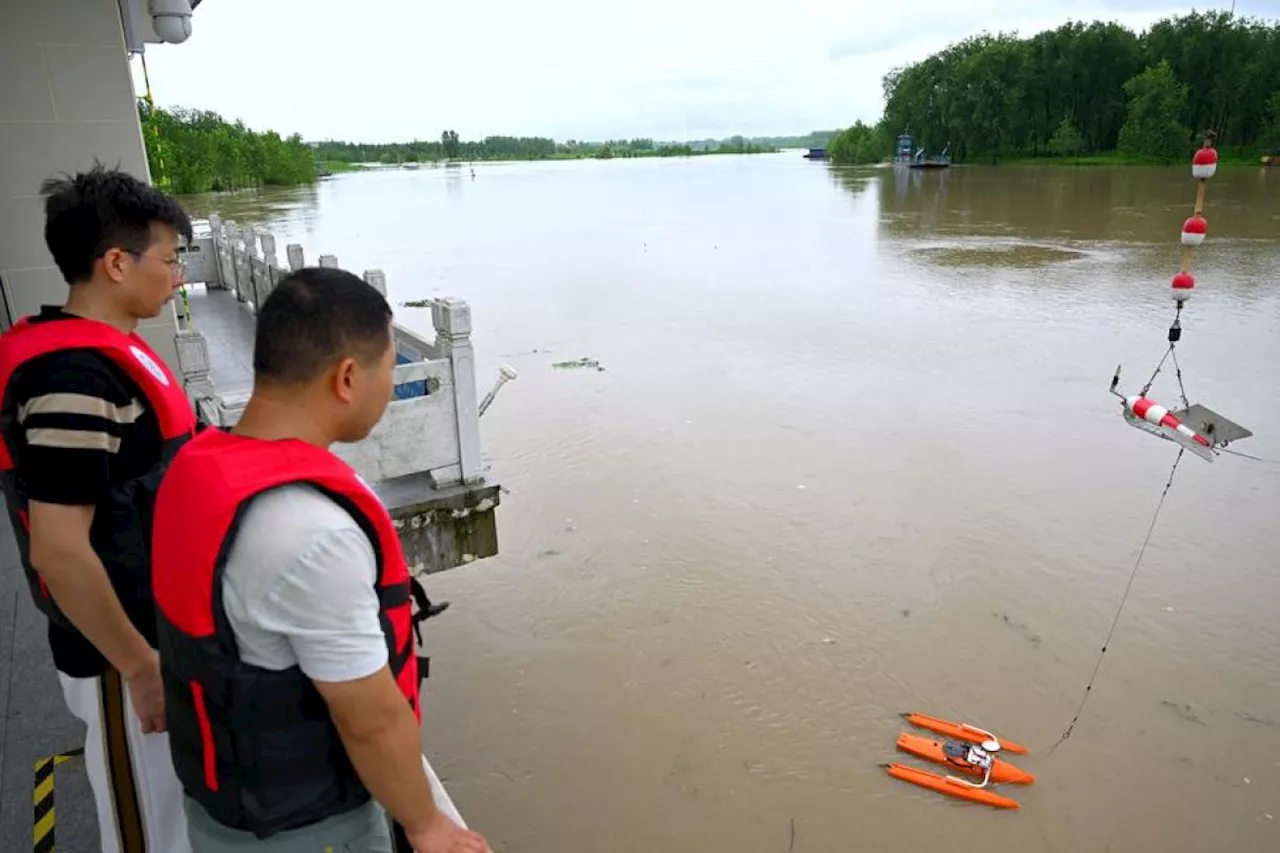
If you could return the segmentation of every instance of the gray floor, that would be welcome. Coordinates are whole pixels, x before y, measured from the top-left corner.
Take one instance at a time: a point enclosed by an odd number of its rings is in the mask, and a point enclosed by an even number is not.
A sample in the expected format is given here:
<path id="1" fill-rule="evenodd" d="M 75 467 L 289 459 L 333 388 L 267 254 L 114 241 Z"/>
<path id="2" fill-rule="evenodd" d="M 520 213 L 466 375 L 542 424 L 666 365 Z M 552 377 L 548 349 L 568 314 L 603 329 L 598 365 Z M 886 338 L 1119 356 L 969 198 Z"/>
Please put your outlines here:
<path id="1" fill-rule="evenodd" d="M 256 323 L 252 309 L 237 300 L 232 292 L 221 290 L 212 290 L 205 292 L 196 292 L 189 295 L 188 302 L 193 327 L 203 334 L 208 346 L 212 379 L 219 394 L 223 396 L 248 392 L 252 385 L 252 362 L 253 340 Z"/>
<path id="2" fill-rule="evenodd" d="M 0 824 L 0 852 L 9 853 L 31 850 L 33 825 L 33 766 L 38 759 L 82 746 L 84 728 L 65 707 L 47 646 L 45 618 L 36 610 L 26 586 L 8 519 L 0 521 L 0 656 L 6 664 L 0 677 Z M 91 794 L 81 758 L 59 765 L 55 775 L 56 848 L 61 853 L 88 853 L 97 849 L 99 844 Z"/>

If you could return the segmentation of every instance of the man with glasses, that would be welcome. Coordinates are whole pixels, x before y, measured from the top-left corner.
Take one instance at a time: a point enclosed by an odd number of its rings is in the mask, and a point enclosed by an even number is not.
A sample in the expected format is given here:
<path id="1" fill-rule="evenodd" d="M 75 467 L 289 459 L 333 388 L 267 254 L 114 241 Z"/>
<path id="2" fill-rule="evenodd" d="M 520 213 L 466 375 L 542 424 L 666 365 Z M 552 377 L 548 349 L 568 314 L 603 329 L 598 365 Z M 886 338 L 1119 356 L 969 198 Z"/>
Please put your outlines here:
<path id="1" fill-rule="evenodd" d="M 135 331 L 139 321 L 159 315 L 176 293 L 184 272 L 178 256 L 180 237 L 191 238 L 191 221 L 174 199 L 127 174 L 98 167 L 90 171 L 44 182 L 46 245 L 70 289 L 64 306 L 44 306 L 0 336 L 0 481 L 34 602 L 47 618 L 49 646 L 68 708 L 86 725 L 85 760 L 96 806 L 102 853 L 183 853 L 190 850 L 180 791 L 170 756 L 157 648 L 155 608 L 150 589 L 150 533 L 154 495 L 169 460 L 196 430 L 195 416 L 180 381 Z"/>

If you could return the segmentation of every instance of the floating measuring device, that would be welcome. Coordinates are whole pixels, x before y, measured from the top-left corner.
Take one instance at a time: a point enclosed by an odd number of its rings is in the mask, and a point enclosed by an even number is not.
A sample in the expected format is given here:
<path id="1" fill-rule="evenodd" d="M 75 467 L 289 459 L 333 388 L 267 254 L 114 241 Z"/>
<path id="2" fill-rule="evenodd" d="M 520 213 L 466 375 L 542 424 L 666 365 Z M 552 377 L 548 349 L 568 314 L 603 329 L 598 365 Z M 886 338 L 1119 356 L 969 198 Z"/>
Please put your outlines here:
<path id="1" fill-rule="evenodd" d="M 1002 809 L 1018 809 L 1021 805 L 1017 801 L 988 789 L 990 784 L 1033 784 L 1035 776 L 997 757 L 1003 749 L 1019 754 L 1027 754 L 1026 748 L 1010 742 L 1002 742 L 992 732 L 964 723 L 957 723 L 917 713 L 903 713 L 903 717 L 913 724 L 955 739 L 937 739 L 903 732 L 896 743 L 898 749 L 965 775 L 968 779 L 952 775 L 945 775 L 899 763 L 882 764 L 890 776 L 950 796 Z"/>
<path id="2" fill-rule="evenodd" d="M 986 768 L 970 762 L 968 752 L 974 745 L 904 732 L 900 734 L 896 745 L 898 749 L 924 759 L 971 776 L 982 777 Z M 997 757 L 992 760 L 990 781 L 995 784 L 1034 784 L 1035 776 Z"/>
<path id="3" fill-rule="evenodd" d="M 1206 239 L 1208 226 L 1204 211 L 1207 182 L 1217 173 L 1218 155 L 1213 146 L 1215 135 L 1207 131 L 1201 147 L 1193 154 L 1192 175 L 1198 183 L 1193 213 L 1183 224 L 1180 241 L 1182 245 L 1181 266 L 1171 281 L 1171 294 L 1175 304 L 1175 316 L 1167 334 L 1168 348 L 1138 395 L 1126 395 L 1117 390 L 1120 380 L 1120 366 L 1111 379 L 1110 393 L 1120 398 L 1122 415 L 1129 425 L 1177 444 L 1180 449 L 1174 461 L 1112 621 L 1074 716 L 1056 743 L 1048 751 L 1049 755 L 1070 737 L 1083 712 L 1121 616 L 1184 453 L 1188 451 L 1211 463 L 1220 451 L 1256 459 L 1224 448 L 1231 442 L 1251 436 L 1252 432 L 1202 405 L 1189 403 L 1175 347 L 1181 338 L 1181 314 L 1195 287 L 1195 279 L 1191 272 L 1191 262 L 1197 249 Z M 1174 367 L 1182 408 L 1170 410 L 1147 395 L 1166 361 L 1171 359 Z"/>
<path id="4" fill-rule="evenodd" d="M 1136 395 L 1125 395 L 1117 390 L 1121 370 L 1118 366 L 1111 382 L 1111 393 L 1120 398 L 1122 414 L 1129 425 L 1169 441 L 1211 463 L 1218 449 L 1233 441 L 1252 436 L 1251 432 L 1202 405 L 1192 405 L 1187 397 L 1180 367 L 1177 360 L 1176 345 L 1181 338 L 1181 315 L 1185 304 L 1192 296 L 1196 283 L 1190 269 L 1196 250 L 1207 238 L 1207 226 L 1204 211 L 1207 182 L 1216 174 L 1218 155 L 1212 144 L 1214 137 L 1210 132 L 1193 157 L 1192 173 L 1197 182 L 1197 192 L 1192 215 L 1183 224 L 1181 235 L 1182 252 L 1180 270 L 1171 280 L 1171 294 L 1176 306 L 1174 319 L 1167 333 L 1168 348 L 1140 393 Z M 1166 360 L 1171 358 L 1174 364 L 1182 405 L 1180 409 L 1170 410 L 1147 395 Z"/>

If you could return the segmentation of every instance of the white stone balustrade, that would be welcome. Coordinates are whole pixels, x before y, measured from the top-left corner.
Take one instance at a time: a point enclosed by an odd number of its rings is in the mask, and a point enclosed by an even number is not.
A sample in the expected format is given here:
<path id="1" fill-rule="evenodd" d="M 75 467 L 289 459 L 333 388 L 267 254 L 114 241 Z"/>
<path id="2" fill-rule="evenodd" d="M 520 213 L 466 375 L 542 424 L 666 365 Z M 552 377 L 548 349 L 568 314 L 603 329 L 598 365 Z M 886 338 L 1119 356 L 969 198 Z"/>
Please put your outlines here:
<path id="1" fill-rule="evenodd" d="M 334 448 L 371 482 L 426 472 L 435 488 L 482 485 L 485 481 L 481 452 L 470 306 L 453 298 L 430 302 L 435 339 L 429 340 L 396 323 L 394 327 L 398 364 L 394 371 L 398 393 L 378 426 L 365 441 Z M 204 281 L 211 298 L 238 300 L 250 318 L 284 275 L 305 265 L 302 247 L 294 243 L 286 246 L 287 270 L 278 264 L 275 237 L 211 217 L 209 223 L 210 236 L 198 238 L 192 243 L 216 261 L 205 266 L 216 280 Z M 236 423 L 248 394 L 219 392 L 211 376 L 209 346 L 202 333 L 198 303 L 193 305 L 190 327 L 178 332 L 179 368 L 189 395 L 208 421 L 227 427 Z M 364 272 L 364 280 L 386 296 L 386 276 L 381 270 L 371 269 Z M 328 253 L 319 257 L 320 266 L 338 268 L 337 256 Z M 242 353 L 244 363 L 251 363 L 251 353 Z"/>

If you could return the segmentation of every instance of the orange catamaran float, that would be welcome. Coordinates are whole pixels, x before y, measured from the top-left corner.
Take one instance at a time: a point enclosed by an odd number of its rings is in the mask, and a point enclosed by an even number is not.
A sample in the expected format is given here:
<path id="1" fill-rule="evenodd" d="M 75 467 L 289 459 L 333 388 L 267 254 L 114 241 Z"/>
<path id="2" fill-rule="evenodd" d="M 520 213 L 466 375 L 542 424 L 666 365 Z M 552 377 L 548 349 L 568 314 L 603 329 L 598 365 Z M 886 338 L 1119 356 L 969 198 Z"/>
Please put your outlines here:
<path id="1" fill-rule="evenodd" d="M 965 723 L 956 723 L 917 713 L 906 713 L 902 716 L 912 724 L 946 736 L 944 740 L 907 733 L 900 734 L 896 745 L 901 750 L 965 775 L 971 779 L 940 774 L 898 763 L 883 764 L 890 776 L 948 795 L 998 808 L 1019 809 L 1019 802 L 988 789 L 988 784 L 1032 784 L 1035 780 L 1034 775 L 998 758 L 996 754 L 1003 750 L 1018 754 L 1027 754 L 1027 748 L 1011 742 L 1001 742 L 993 733 Z M 981 778 L 978 783 L 971 778 Z"/>

